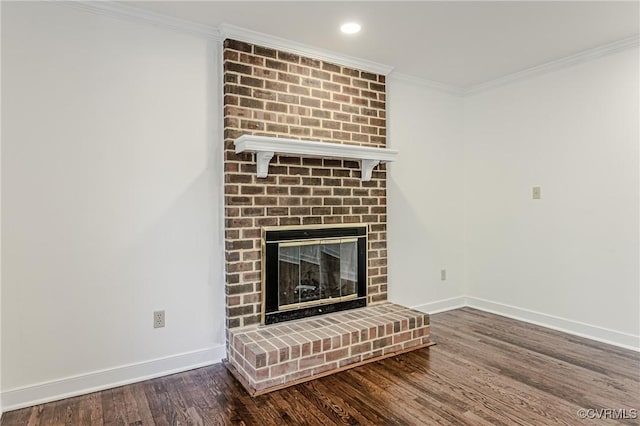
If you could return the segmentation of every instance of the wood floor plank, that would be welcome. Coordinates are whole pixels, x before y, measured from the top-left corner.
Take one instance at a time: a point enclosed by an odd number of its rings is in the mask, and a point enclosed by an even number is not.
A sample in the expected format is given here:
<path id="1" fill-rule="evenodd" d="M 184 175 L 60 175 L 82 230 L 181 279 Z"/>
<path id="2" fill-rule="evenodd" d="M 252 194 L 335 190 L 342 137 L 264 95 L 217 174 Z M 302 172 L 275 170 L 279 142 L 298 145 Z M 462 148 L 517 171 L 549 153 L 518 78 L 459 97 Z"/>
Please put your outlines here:
<path id="1" fill-rule="evenodd" d="M 432 338 L 437 345 L 390 358 L 254 398 L 249 396 L 223 365 L 216 365 L 104 391 L 5 413 L 0 421 L 0 426 L 115 425 L 359 425 L 560 425 L 609 424 L 640 425 L 638 418 L 604 419 L 580 419 L 578 409 L 625 409 L 628 416 L 640 409 L 640 353 L 612 346 L 469 308 L 463 308 L 431 316 Z"/>
<path id="2" fill-rule="evenodd" d="M 451 410 L 443 414 L 440 410 L 434 410 L 429 406 L 433 403 L 420 398 L 424 395 L 409 382 L 393 374 L 389 375 L 381 374 L 376 367 L 361 370 L 356 368 L 351 372 L 356 379 L 358 384 L 368 392 L 379 395 L 376 401 L 384 401 L 384 409 L 388 405 L 401 407 L 408 417 L 412 418 L 417 422 L 436 424 L 450 424 L 456 415 L 461 415 L 468 407 L 461 409 L 457 405 L 455 410 Z M 374 389 L 380 388 L 380 383 L 384 386 L 385 390 L 384 395 Z M 456 424 L 465 424 L 461 420 Z"/>
<path id="3" fill-rule="evenodd" d="M 316 382 L 318 386 L 322 386 L 322 391 L 332 399 L 337 406 L 341 407 L 345 414 L 359 424 L 398 424 L 399 419 L 391 419 L 378 400 L 374 400 L 361 394 L 367 391 L 362 387 L 356 392 L 352 392 L 353 386 L 350 382 L 350 375 L 342 375 L 337 378 L 330 376 L 322 380 Z M 372 403 L 374 401 L 378 402 L 378 404 Z"/>
<path id="4" fill-rule="evenodd" d="M 314 424 L 317 420 L 317 424 L 323 425 L 327 424 L 331 424 L 330 419 L 317 407 L 313 404 L 300 392 L 300 388 L 296 386 L 286 389 L 287 392 L 281 392 L 284 398 L 289 400 L 294 399 L 299 402 L 303 410 L 306 411 L 305 417 L 310 424 Z"/>
<path id="5" fill-rule="evenodd" d="M 640 354 L 632 351 L 621 352 L 618 348 L 608 346 L 614 350 L 608 352 L 602 344 L 522 322 L 514 322 L 506 318 L 493 315 L 495 321 L 472 320 L 466 317 L 454 317 L 450 325 L 457 324 L 469 332 L 495 339 L 535 352 L 601 373 L 616 374 L 626 378 L 637 379 L 637 375 L 633 375 L 631 371 L 625 367 L 630 361 L 640 368 Z M 568 343 L 581 349 L 567 354 L 565 349 Z M 465 308 L 474 315 L 480 314 L 480 318 L 485 318 L 480 311 Z M 603 363 L 607 367 L 602 367 Z"/>
<path id="6" fill-rule="evenodd" d="M 464 420 L 458 417 L 455 421 L 451 418 L 469 410 L 462 411 L 454 404 L 445 404 L 446 409 L 441 412 L 438 404 L 433 402 L 434 398 L 429 396 L 437 383 L 439 389 L 448 388 L 471 404 L 471 409 L 486 412 L 493 423 L 505 422 L 509 424 L 523 424 L 518 410 L 512 410 L 512 407 L 500 400 L 495 399 L 481 391 L 468 386 L 469 375 L 450 379 L 443 375 L 439 375 L 439 383 L 435 380 L 437 376 L 433 374 L 431 370 L 427 370 L 420 362 L 410 363 L 409 357 L 402 357 L 397 360 L 399 365 L 392 365 L 380 373 L 392 380 L 396 380 L 400 383 L 409 383 L 416 400 L 428 405 L 428 411 L 439 415 L 449 420 L 449 424 L 464 424 Z M 413 370 L 428 374 L 427 380 L 423 380 L 424 375 L 409 374 L 406 372 Z"/>
<path id="7" fill-rule="evenodd" d="M 333 424 L 346 425 L 358 425 L 361 424 L 342 407 L 335 404 L 334 400 L 324 392 L 318 390 L 317 383 L 309 382 L 300 385 L 298 390 L 317 408 L 327 416 Z"/>
<path id="8" fill-rule="evenodd" d="M 186 384 L 185 392 L 187 392 L 189 396 L 185 398 L 191 401 L 193 405 L 192 409 L 197 411 L 201 418 L 203 424 L 221 426 L 231 424 L 226 418 L 224 414 L 224 408 L 220 406 L 217 400 L 210 391 L 210 387 L 203 385 L 209 381 L 206 377 L 204 369 L 197 369 L 188 374 L 183 376 Z"/>
<path id="9" fill-rule="evenodd" d="M 33 408 L 30 412 L 26 410 L 24 410 L 25 419 L 28 414 L 28 419 L 26 423 L 24 423 L 28 426 L 34 426 L 42 423 L 40 423 L 45 406 L 44 405 L 40 405 L 38 406 Z"/>
<path id="10" fill-rule="evenodd" d="M 241 386 L 225 368 L 219 368 L 212 371 L 214 379 L 221 389 L 221 394 L 228 396 L 227 403 L 231 405 L 241 424 L 252 425 L 252 424 L 273 425 L 277 425 L 279 418 L 278 414 L 273 412 L 270 407 L 266 407 L 262 399 L 255 399 L 250 397 Z"/>
<path id="11" fill-rule="evenodd" d="M 432 389 L 436 392 L 450 392 L 455 397 L 466 399 L 468 403 L 475 405 L 465 412 L 473 411 L 495 424 L 515 424 L 523 422 L 522 416 L 526 414 L 527 421 L 539 424 L 563 424 L 563 422 L 548 416 L 542 408 L 548 405 L 558 405 L 558 401 L 547 399 L 538 404 L 530 404 L 532 399 L 540 400 L 535 389 L 527 389 L 521 393 L 521 384 L 507 377 L 503 377 L 484 370 L 477 365 L 463 359 L 452 357 L 444 357 L 435 361 L 430 373 L 429 379 L 435 386 L 430 385 L 420 391 L 429 395 Z M 412 362 L 412 357 L 405 357 L 406 369 L 422 370 L 418 362 Z M 578 407 L 571 407 L 570 412 L 575 412 Z"/>
<path id="12" fill-rule="evenodd" d="M 608 406 L 621 403 L 620 393 L 614 389 L 614 385 L 618 382 L 610 377 L 607 381 L 608 385 L 602 387 L 596 401 L 589 393 L 589 389 L 595 380 L 603 379 L 602 375 L 597 372 L 564 362 L 556 358 L 548 359 L 540 353 L 528 351 L 516 346 L 505 344 L 500 340 L 491 342 L 481 339 L 471 343 L 461 340 L 457 330 L 451 329 L 446 335 L 441 337 L 441 341 L 448 343 L 448 347 L 457 349 L 455 353 L 459 356 L 474 359 L 484 359 L 483 366 L 489 370 L 498 372 L 503 375 L 562 398 L 567 399 L 583 407 L 599 406 L 601 404 Z M 485 359 L 481 354 L 494 348 L 500 348 L 491 359 Z M 526 363 L 513 363 L 512 359 L 519 359 L 524 357 L 528 359 Z M 547 365 L 553 365 L 553 369 L 546 368 Z"/>
<path id="13" fill-rule="evenodd" d="M 169 426 L 170 424 L 166 414 L 165 409 L 161 397 L 165 391 L 164 383 L 159 379 L 145 383 L 144 390 L 145 396 L 148 402 L 153 418 L 154 424 L 161 426 Z"/>
<path id="14" fill-rule="evenodd" d="M 94 394 L 89 394 L 78 397 L 78 409 L 77 420 L 76 424 L 80 424 L 82 425 L 91 423 L 91 412 L 92 408 L 91 397 Z"/>

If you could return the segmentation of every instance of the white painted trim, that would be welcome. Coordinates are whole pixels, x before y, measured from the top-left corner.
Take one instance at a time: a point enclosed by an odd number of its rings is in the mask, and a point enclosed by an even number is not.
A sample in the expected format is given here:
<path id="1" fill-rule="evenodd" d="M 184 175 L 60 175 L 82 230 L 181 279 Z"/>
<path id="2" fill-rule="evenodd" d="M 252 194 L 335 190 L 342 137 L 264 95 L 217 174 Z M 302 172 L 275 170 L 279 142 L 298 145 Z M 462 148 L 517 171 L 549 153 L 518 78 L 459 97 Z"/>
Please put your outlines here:
<path id="1" fill-rule="evenodd" d="M 226 349 L 224 345 L 214 347 L 93 372 L 7 390 L 2 392 L 3 412 L 99 391 L 177 373 L 218 363 L 226 356 Z M 415 306 L 414 309 L 431 314 L 435 314 L 464 307 L 469 307 L 586 338 L 597 341 L 640 352 L 640 336 L 609 329 L 509 305 L 469 296 L 460 296 Z"/>
<path id="2" fill-rule="evenodd" d="M 1 391 L 2 387 L 2 370 L 1 368 L 2 364 L 1 360 L 2 348 L 1 320 L 0 322 L 0 421 L 4 411 L 2 403 L 2 395 Z M 0 320 L 2 317 L 1 312 L 2 276 L 2 230 L 0 226 Z M 1 158 L 2 148 L 2 138 L 0 135 L 0 188 L 2 188 Z M 2 10 L 3 6 L 0 2 L 0 34 L 2 34 Z M 1 190 L 0 193 L 0 223 L 2 223 L 2 203 Z M 2 102 L 0 102 L 0 130 L 2 127 Z M 2 58 L 2 43 L 0 43 L 0 58 Z M 2 99 L 2 85 L 0 84 L 0 99 Z M 0 82 L 2 81 L 2 70 L 0 65 Z"/>
<path id="3" fill-rule="evenodd" d="M 265 178 L 268 174 L 268 165 L 275 153 L 284 154 L 290 154 L 308 157 L 350 159 L 361 160 L 362 173 L 361 177 L 362 181 L 370 181 L 373 168 L 380 162 L 384 163 L 394 161 L 398 155 L 398 151 L 384 148 L 367 147 L 354 145 L 302 140 L 263 136 L 243 135 L 234 141 L 236 153 L 247 152 L 256 153 L 257 173 L 257 178 Z"/>
<path id="4" fill-rule="evenodd" d="M 640 36 L 636 35 L 630 37 L 580 52 L 516 72 L 512 73 L 474 85 L 467 87 L 461 87 L 410 75 L 396 72 L 392 72 L 388 77 L 391 79 L 437 90 L 464 97 L 472 95 L 492 89 L 501 87 L 518 81 L 525 80 L 548 73 L 600 58 L 604 56 L 640 46 Z"/>
<path id="5" fill-rule="evenodd" d="M 2 400 L 5 405 L 1 408 L 4 412 L 94 392 L 138 382 L 185 371 L 210 365 L 220 362 L 226 355 L 225 345 L 218 346 L 117 367 L 101 370 L 7 390 L 2 392 Z"/>
<path id="6" fill-rule="evenodd" d="M 219 41 L 230 38 L 267 47 L 384 75 L 401 81 L 442 91 L 460 96 L 467 96 L 571 66 L 624 50 L 640 46 L 640 36 L 636 35 L 601 46 L 589 49 L 542 64 L 467 87 L 462 87 L 401 73 L 393 72 L 393 66 L 383 64 L 315 47 L 294 41 L 228 24 L 223 23 L 219 27 L 201 24 L 186 20 L 133 7 L 121 2 L 103 1 L 88 1 L 83 0 L 57 3 L 102 15 L 133 20 L 163 27 Z"/>
<path id="7" fill-rule="evenodd" d="M 636 35 L 630 37 L 580 52 L 523 70 L 505 75 L 501 77 L 478 84 L 474 85 L 463 90 L 465 96 L 496 88 L 518 81 L 523 80 L 592 60 L 611 54 L 640 46 L 640 36 Z"/>
<path id="8" fill-rule="evenodd" d="M 463 88 L 445 83 L 426 79 L 402 73 L 400 73 L 393 71 L 388 77 L 387 83 L 390 80 L 394 80 L 428 88 L 459 96 L 463 96 L 465 92 Z"/>
<path id="9" fill-rule="evenodd" d="M 435 314 L 465 307 L 469 307 L 548 328 L 600 342 L 631 350 L 640 352 L 640 336 L 556 316 L 518 307 L 471 296 L 461 296 L 452 298 L 435 301 L 415 306 L 411 308 L 430 314 Z"/>
<path id="10" fill-rule="evenodd" d="M 122 19 L 122 18 L 154 25 L 174 30 L 180 32 L 187 33 L 215 40 L 221 40 L 219 29 L 214 26 L 199 24 L 191 21 L 165 15 L 127 5 L 121 2 L 105 1 L 82 1 L 70 1 L 58 3 L 93 13 Z"/>
<path id="11" fill-rule="evenodd" d="M 229 38 L 313 58 L 378 74 L 388 75 L 394 67 L 368 60 L 315 47 L 298 42 L 224 23 L 217 26 L 201 24 L 195 22 L 166 15 L 127 5 L 121 2 L 103 1 L 92 1 L 80 0 L 60 3 L 93 13 L 112 17 L 128 19 L 164 27 L 177 31 L 192 34 L 219 41 Z"/>
<path id="12" fill-rule="evenodd" d="M 228 24 L 223 23 L 218 27 L 223 38 L 229 38 L 270 48 L 313 58 L 378 74 L 387 75 L 393 70 L 392 66 L 379 63 L 311 46 L 294 41 Z"/>
<path id="13" fill-rule="evenodd" d="M 573 320 L 501 303 L 491 301 L 479 298 L 467 296 L 467 306 L 484 311 L 552 329 L 574 335 L 636 351 L 640 351 L 640 336 L 614 330 Z"/>
<path id="14" fill-rule="evenodd" d="M 455 297 L 432 302 L 411 307 L 413 309 L 430 314 L 435 314 L 461 308 L 468 306 L 467 302 L 467 298 L 464 296 L 458 296 L 460 297 Z"/>
<path id="15" fill-rule="evenodd" d="M 217 67 L 218 71 L 217 75 L 216 100 L 218 109 L 217 128 L 217 138 L 214 149 L 215 149 L 216 163 L 214 163 L 214 170 L 217 170 L 219 182 L 218 192 L 223 201 L 225 200 L 225 158 L 224 117 L 224 78 L 224 47 L 221 39 L 217 44 Z M 226 268 L 225 243 L 226 211 L 224 202 L 218 202 L 218 228 L 220 232 L 218 243 L 218 264 L 220 267 L 218 281 L 223 287 L 223 295 L 222 299 L 219 303 L 221 308 L 220 312 L 226 312 Z M 225 318 L 224 332 L 225 338 L 225 343 L 228 343 L 227 323 Z M 225 347 L 225 358 L 227 356 Z"/>

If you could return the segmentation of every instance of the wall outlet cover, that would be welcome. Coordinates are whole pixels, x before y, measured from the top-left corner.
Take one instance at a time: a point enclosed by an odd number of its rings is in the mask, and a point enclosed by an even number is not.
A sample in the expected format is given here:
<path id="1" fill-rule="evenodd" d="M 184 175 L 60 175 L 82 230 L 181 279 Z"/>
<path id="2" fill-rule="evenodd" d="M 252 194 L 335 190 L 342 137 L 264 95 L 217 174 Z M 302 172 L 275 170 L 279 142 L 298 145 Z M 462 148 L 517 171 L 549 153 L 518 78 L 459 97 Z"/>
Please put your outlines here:
<path id="1" fill-rule="evenodd" d="M 163 310 L 159 311 L 154 311 L 153 316 L 153 327 L 156 328 L 160 328 L 165 327 L 165 312 L 166 311 Z"/>

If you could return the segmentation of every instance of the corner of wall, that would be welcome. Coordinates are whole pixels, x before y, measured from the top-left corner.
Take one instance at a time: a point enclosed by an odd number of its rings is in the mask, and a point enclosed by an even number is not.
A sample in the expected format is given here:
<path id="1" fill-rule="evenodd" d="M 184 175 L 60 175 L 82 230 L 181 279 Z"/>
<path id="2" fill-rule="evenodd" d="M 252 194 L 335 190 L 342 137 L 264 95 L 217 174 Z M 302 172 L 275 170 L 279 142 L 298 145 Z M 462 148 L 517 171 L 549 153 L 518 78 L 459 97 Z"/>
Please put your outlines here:
<path id="1" fill-rule="evenodd" d="M 463 231 L 463 268 L 462 291 L 465 296 L 471 293 L 471 287 L 470 278 L 468 268 L 469 219 L 470 212 L 468 207 L 469 183 L 469 168 L 467 167 L 468 157 L 468 150 L 469 138 L 467 134 L 467 108 L 468 96 L 462 96 L 461 116 L 460 117 L 462 129 L 461 133 L 462 153 L 463 189 L 462 193 L 463 207 L 463 221 L 462 225 Z"/>
<path id="2" fill-rule="evenodd" d="M 215 173 L 214 180 L 216 187 L 212 188 L 213 192 L 223 198 L 224 190 L 224 145 L 222 141 L 224 140 L 223 93 L 224 66 L 223 55 L 223 40 L 208 40 L 208 64 L 211 69 L 209 75 L 208 100 L 210 107 L 207 117 L 217 117 L 216 121 L 212 119 L 207 121 L 208 128 L 209 160 L 208 169 Z M 220 232 L 214 243 L 213 253 L 217 256 L 211 262 L 217 262 L 217 267 L 212 269 L 219 273 L 212 279 L 219 286 L 220 296 L 217 302 L 217 312 L 225 313 L 225 273 L 226 264 L 225 259 L 224 232 Z M 216 202 L 216 206 L 211 210 L 215 212 L 214 229 L 223 230 L 225 225 L 224 218 L 224 203 Z M 226 343 L 226 334 L 225 319 L 223 314 L 216 335 L 222 336 L 221 345 Z"/>
<path id="3" fill-rule="evenodd" d="M 2 227 L 0 226 L 0 422 L 3 413 L 2 390 Z M 2 137 L 0 134 L 0 224 L 2 223 L 2 178 L 1 180 L 2 172 Z M 2 38 L 2 15 L 3 3 L 0 1 L 0 38 Z M 0 99 L 2 99 L 2 91 L 1 86 L 2 76 L 2 71 L 0 66 Z M 0 129 L 2 129 L 2 108 L 0 102 Z M 2 49 L 0 44 L 0 59 L 2 56 Z"/>
<path id="4" fill-rule="evenodd" d="M 389 220 L 388 226 L 389 242 L 389 293 L 391 301 L 408 306 L 418 306 L 425 309 L 440 309 L 439 301 L 450 300 L 459 305 L 455 300 L 463 297 L 464 277 L 462 227 L 463 223 L 462 184 L 462 127 L 461 123 L 462 101 L 461 96 L 391 74 L 389 81 L 388 113 L 389 121 L 390 146 L 400 152 L 397 160 L 389 166 L 388 198 Z M 441 269 L 446 269 L 446 280 L 441 279 Z"/>

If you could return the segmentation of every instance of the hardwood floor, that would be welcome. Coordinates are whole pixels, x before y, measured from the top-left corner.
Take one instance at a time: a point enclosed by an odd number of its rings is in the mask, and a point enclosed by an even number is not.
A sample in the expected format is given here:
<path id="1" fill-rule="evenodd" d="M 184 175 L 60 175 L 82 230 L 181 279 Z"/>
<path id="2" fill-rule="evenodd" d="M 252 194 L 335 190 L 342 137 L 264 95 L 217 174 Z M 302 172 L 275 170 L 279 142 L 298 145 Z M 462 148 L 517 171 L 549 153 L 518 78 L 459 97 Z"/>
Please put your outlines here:
<path id="1" fill-rule="evenodd" d="M 467 425 L 640 424 L 639 418 L 611 419 L 611 417 L 632 417 L 640 411 L 640 354 L 468 308 L 432 315 L 432 336 L 437 345 L 380 361 L 252 399 L 221 364 L 105 391 L 6 413 L 2 416 L 1 425 L 199 425 L 317 425 L 337 424 L 416 425 L 446 424 Z M 586 413 L 593 419 L 582 419 L 577 412 L 581 409 L 602 409 L 627 410 L 614 412 L 591 411 Z"/>

